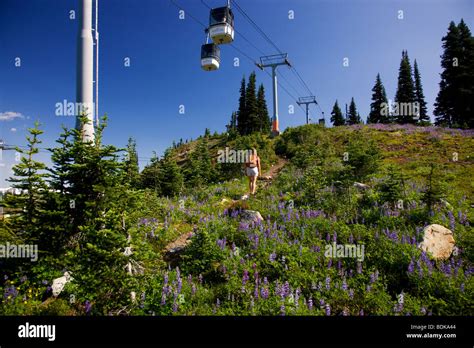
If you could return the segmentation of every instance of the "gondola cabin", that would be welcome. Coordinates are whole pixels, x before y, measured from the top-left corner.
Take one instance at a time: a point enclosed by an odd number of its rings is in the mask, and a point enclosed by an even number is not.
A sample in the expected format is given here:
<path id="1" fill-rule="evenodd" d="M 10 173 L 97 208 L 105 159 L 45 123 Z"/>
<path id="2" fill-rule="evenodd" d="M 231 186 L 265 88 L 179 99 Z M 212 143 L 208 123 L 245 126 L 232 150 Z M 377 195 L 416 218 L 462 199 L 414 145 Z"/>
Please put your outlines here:
<path id="1" fill-rule="evenodd" d="M 224 44 L 231 43 L 234 39 L 234 16 L 232 11 L 229 6 L 223 7 L 215 8 L 210 11 L 209 28 L 209 33 L 212 40 L 215 44 Z"/>
<path id="2" fill-rule="evenodd" d="M 215 44 L 211 43 L 212 44 L 206 44 L 202 45 L 201 50 L 201 65 L 202 69 L 207 71 L 211 71 L 219 69 L 220 63 L 220 51 L 219 47 Z"/>

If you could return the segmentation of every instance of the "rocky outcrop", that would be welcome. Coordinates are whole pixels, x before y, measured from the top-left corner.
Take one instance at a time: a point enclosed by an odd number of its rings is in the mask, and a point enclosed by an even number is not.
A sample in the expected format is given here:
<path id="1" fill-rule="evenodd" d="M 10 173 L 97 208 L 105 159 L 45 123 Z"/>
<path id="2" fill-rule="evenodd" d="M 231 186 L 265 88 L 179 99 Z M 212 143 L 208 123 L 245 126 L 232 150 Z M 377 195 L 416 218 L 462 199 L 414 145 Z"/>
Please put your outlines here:
<path id="1" fill-rule="evenodd" d="M 248 210 L 242 210 L 240 214 L 240 219 L 241 223 L 249 224 L 256 223 L 263 221 L 263 217 L 261 215 L 258 211 Z"/>

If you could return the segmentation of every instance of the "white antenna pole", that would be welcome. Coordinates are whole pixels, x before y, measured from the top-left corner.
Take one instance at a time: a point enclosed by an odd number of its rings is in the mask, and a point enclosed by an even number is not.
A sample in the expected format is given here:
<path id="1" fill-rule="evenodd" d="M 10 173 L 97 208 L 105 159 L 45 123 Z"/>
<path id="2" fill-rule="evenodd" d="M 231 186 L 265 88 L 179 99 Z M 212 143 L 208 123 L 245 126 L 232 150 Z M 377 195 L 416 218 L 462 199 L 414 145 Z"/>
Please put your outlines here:
<path id="1" fill-rule="evenodd" d="M 96 127 L 100 126 L 99 125 L 99 42 L 98 21 L 98 4 L 99 0 L 95 0 L 95 28 L 96 58 L 96 66 L 95 87 L 95 107 L 96 123 Z"/>
<path id="2" fill-rule="evenodd" d="M 83 141 L 94 141 L 94 115 L 93 92 L 93 56 L 94 52 L 93 48 L 92 25 L 92 0 L 81 0 L 81 12 L 79 24 L 78 43 L 77 72 L 77 92 L 76 100 L 79 105 L 79 113 L 87 113 L 88 123 L 81 125 L 78 114 L 77 117 L 76 128 L 81 131 Z"/>

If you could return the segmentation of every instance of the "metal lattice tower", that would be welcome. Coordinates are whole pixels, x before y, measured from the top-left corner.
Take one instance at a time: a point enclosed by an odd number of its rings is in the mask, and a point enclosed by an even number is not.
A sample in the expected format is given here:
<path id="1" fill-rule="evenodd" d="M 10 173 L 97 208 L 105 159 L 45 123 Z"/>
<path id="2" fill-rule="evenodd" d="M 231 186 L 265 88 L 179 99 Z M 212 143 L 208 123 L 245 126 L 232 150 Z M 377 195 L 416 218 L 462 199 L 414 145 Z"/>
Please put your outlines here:
<path id="1" fill-rule="evenodd" d="M 274 136 L 280 134 L 279 128 L 278 111 L 278 92 L 277 87 L 278 85 L 276 71 L 277 67 L 281 65 L 286 65 L 291 67 L 291 65 L 287 58 L 288 54 L 279 54 L 267 56 L 260 57 L 260 64 L 255 64 L 262 70 L 267 67 L 272 67 L 273 92 L 273 106 L 272 129 L 272 133 Z"/>
<path id="2" fill-rule="evenodd" d="M 318 104 L 315 97 L 313 96 L 308 96 L 306 97 L 300 97 L 298 101 L 297 102 L 298 105 L 302 105 L 304 104 L 306 108 L 306 124 L 309 124 L 309 106 L 310 104 L 314 104 L 316 105 Z"/>

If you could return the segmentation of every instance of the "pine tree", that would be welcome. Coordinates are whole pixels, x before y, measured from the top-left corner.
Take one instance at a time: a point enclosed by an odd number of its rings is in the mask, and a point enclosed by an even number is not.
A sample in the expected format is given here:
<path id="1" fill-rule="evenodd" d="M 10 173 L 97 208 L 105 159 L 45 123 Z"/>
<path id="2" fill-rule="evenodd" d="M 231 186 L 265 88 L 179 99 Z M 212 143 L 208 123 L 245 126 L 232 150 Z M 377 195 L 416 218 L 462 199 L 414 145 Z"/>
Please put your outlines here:
<path id="1" fill-rule="evenodd" d="M 239 106 L 237 114 L 237 128 L 240 135 L 248 134 L 247 133 L 248 121 L 248 117 L 246 111 L 246 84 L 245 77 L 243 77 L 241 82 L 240 95 L 239 102 Z"/>
<path id="2" fill-rule="evenodd" d="M 388 101 L 386 95 L 385 89 L 382 83 L 381 79 L 380 74 L 377 74 L 376 81 L 372 91 L 373 92 L 372 97 L 371 110 L 366 123 L 389 123 L 390 119 L 388 109 Z"/>
<path id="3" fill-rule="evenodd" d="M 14 215 L 12 222 L 13 231 L 16 232 L 17 236 L 31 242 L 38 242 L 38 238 L 39 218 L 42 212 L 41 207 L 47 188 L 45 181 L 46 174 L 43 172 L 46 168 L 45 164 L 32 158 L 39 153 L 38 145 L 42 143 L 38 138 L 43 132 L 39 127 L 39 123 L 35 121 L 34 128 L 28 128 L 29 135 L 27 139 L 28 144 L 26 149 L 16 148 L 16 151 L 22 155 L 19 163 L 12 167 L 14 176 L 8 179 L 9 182 L 13 183 L 12 187 L 20 191 L 20 195 L 8 195 L 6 202 L 9 207 L 19 209 L 21 214 Z"/>
<path id="4" fill-rule="evenodd" d="M 416 116 L 413 109 L 415 98 L 415 92 L 411 66 L 408 56 L 407 51 L 402 51 L 402 57 L 399 70 L 398 85 L 395 100 L 395 116 L 396 122 L 401 124 L 410 123 L 416 123 Z"/>
<path id="5" fill-rule="evenodd" d="M 139 173 L 139 169 L 138 154 L 136 148 L 136 141 L 130 137 L 128 140 L 126 151 L 126 155 L 124 163 L 125 168 L 124 169 L 126 180 L 132 187 L 138 187 L 140 174 Z"/>
<path id="6" fill-rule="evenodd" d="M 180 193 L 183 187 L 183 177 L 180 169 L 176 162 L 172 156 L 172 153 L 169 149 L 165 152 L 163 160 L 160 163 L 159 179 L 160 185 L 160 190 L 162 195 L 170 197 L 176 195 Z"/>
<path id="7" fill-rule="evenodd" d="M 334 126 L 340 126 L 345 124 L 345 121 L 340 108 L 338 104 L 338 101 L 336 100 L 331 113 L 331 122 L 332 122 Z"/>
<path id="8" fill-rule="evenodd" d="M 474 40 L 469 29 L 463 20 L 456 26 L 454 22 L 451 22 L 446 36 L 442 38 L 444 52 L 442 56 L 441 65 L 443 69 L 441 75 L 440 90 L 436 100 L 434 113 L 436 116 L 436 124 L 447 126 L 461 126 L 474 127 Z"/>
<path id="9" fill-rule="evenodd" d="M 149 164 L 146 166 L 144 168 L 140 175 L 140 188 L 148 188 L 154 190 L 158 194 L 160 194 L 160 186 L 159 177 L 160 169 L 159 160 L 155 151 L 153 154 Z"/>
<path id="10" fill-rule="evenodd" d="M 267 105 L 265 97 L 265 92 L 263 84 L 262 83 L 259 87 L 257 95 L 257 103 L 259 123 L 259 131 L 265 133 L 269 133 L 271 129 L 271 122 L 269 116 Z"/>
<path id="11" fill-rule="evenodd" d="M 417 61 L 415 59 L 414 64 L 414 68 L 415 90 L 415 99 L 418 104 L 419 116 L 419 123 L 425 124 L 430 122 L 430 118 L 427 114 L 427 110 L 425 98 L 424 96 L 420 73 L 418 67 Z"/>
<path id="12" fill-rule="evenodd" d="M 351 100 L 351 102 L 349 107 L 348 122 L 346 122 L 350 125 L 358 124 L 362 123 L 360 116 L 357 111 L 356 106 L 354 99 L 353 97 Z"/>
<path id="13" fill-rule="evenodd" d="M 255 72 L 252 72 L 249 77 L 249 80 L 246 88 L 245 101 L 245 113 L 247 118 L 247 122 L 246 133 L 242 134 L 245 135 L 250 134 L 258 130 L 259 124 L 258 106 L 256 90 L 256 76 Z"/>

